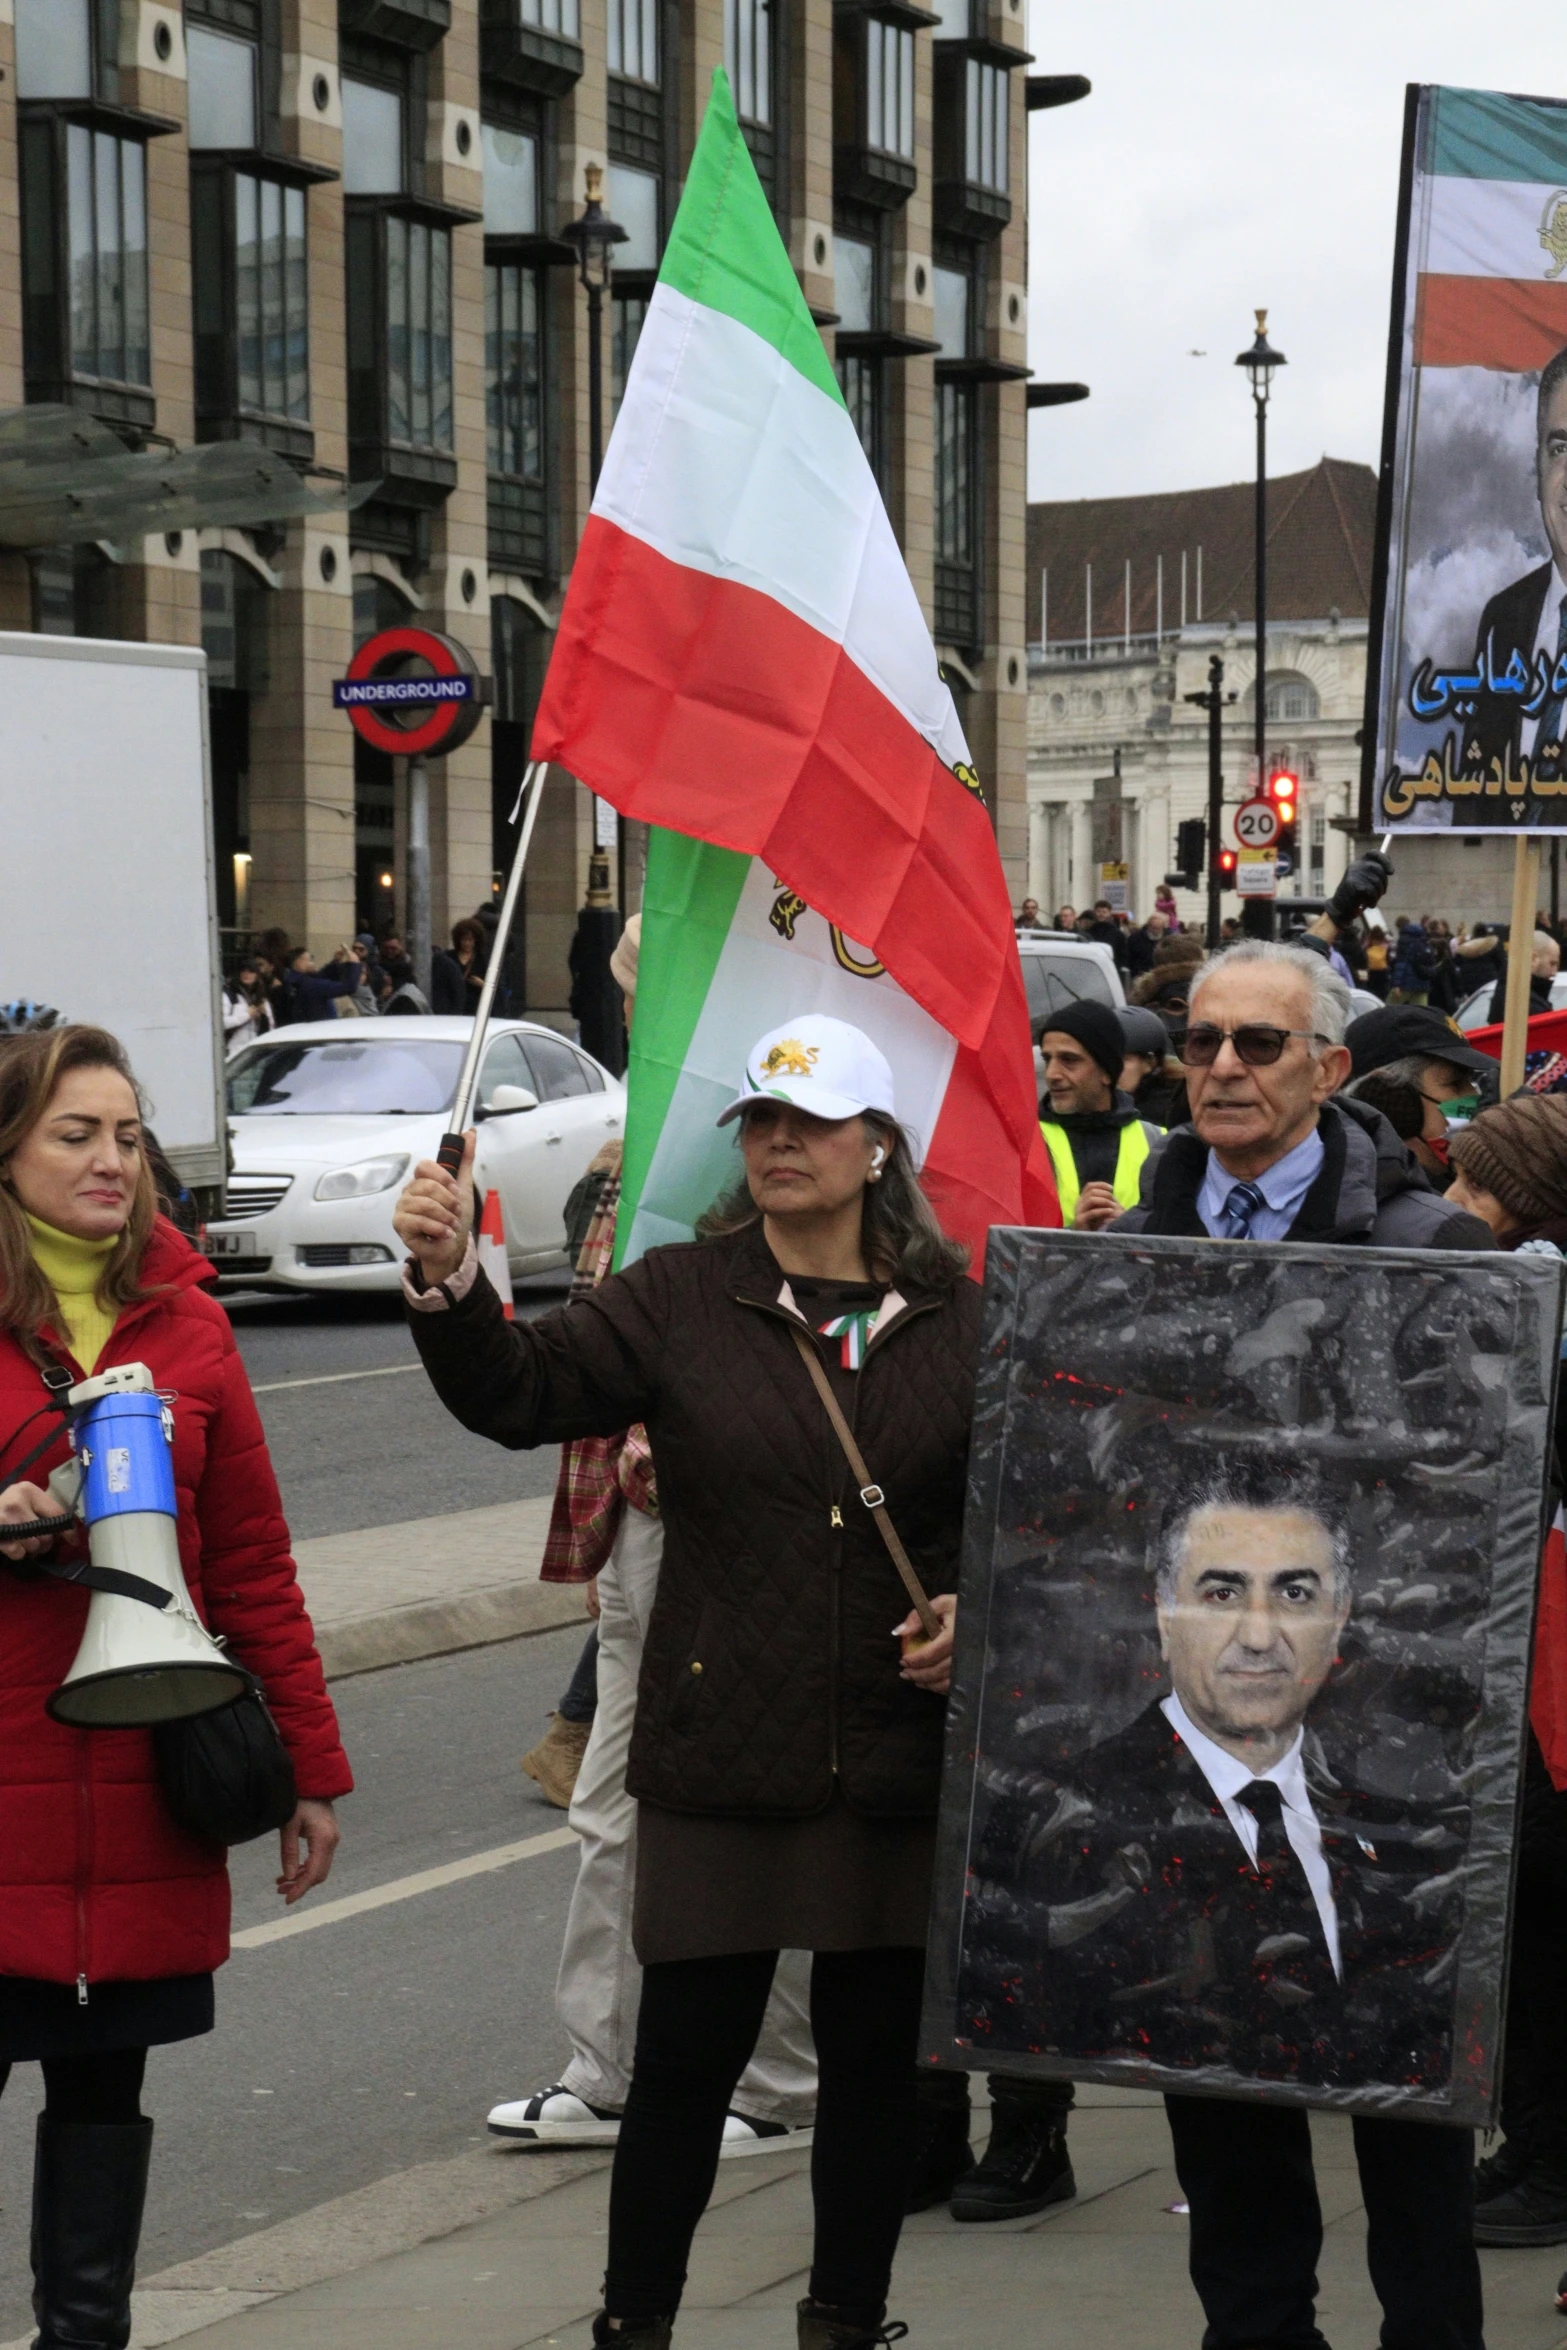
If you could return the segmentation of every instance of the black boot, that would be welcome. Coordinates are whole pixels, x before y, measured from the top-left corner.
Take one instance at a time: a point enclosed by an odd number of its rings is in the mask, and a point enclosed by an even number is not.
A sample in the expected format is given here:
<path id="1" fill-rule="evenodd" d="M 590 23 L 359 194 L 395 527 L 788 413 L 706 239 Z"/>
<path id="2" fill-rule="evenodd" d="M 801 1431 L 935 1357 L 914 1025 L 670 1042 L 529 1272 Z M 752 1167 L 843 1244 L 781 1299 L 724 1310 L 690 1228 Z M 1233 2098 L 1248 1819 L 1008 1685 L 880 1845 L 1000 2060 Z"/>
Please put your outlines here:
<path id="1" fill-rule="evenodd" d="M 914 2158 L 904 2211 L 916 2214 L 949 2200 L 957 2181 L 974 2169 L 974 2157 L 969 2144 L 970 2111 L 967 2075 L 922 2073 L 917 2077 L 918 2113 Z"/>
<path id="2" fill-rule="evenodd" d="M 611 2327 L 607 2314 L 601 2313 L 593 2320 L 593 2342 L 596 2350 L 601 2350 L 601 2346 L 624 2346 L 624 2350 L 671 2350 L 673 2319 L 660 2318 L 630 2327 Z"/>
<path id="3" fill-rule="evenodd" d="M 1067 2147 L 1066 2125 L 1069 2105 L 1054 2085 L 992 2078 L 992 2132 L 983 2160 L 954 2190 L 951 2210 L 955 2220 L 973 2222 L 1019 2218 L 1075 2196 L 1076 2188 Z"/>
<path id="4" fill-rule="evenodd" d="M 1477 2162 L 1474 2175 L 1474 2195 L 1477 2206 L 1514 2188 L 1527 2174 L 1532 2164 L 1528 2143 L 1523 2137 L 1508 2136 L 1494 2153 Z"/>
<path id="5" fill-rule="evenodd" d="M 33 2304 L 39 2332 L 35 2350 L 127 2350 L 131 2324 L 131 2298 L 154 2129 L 150 2120 L 119 2124 L 58 2123 L 44 2113 L 37 2123 L 32 2230 Z"/>
<path id="6" fill-rule="evenodd" d="M 905 2339 L 909 2329 L 900 2319 L 885 2323 L 882 2317 L 867 2321 L 855 2318 L 850 2313 L 807 2297 L 797 2304 L 797 2328 L 798 2350 L 877 2350 Z"/>
<path id="7" fill-rule="evenodd" d="M 1515 2185 L 1489 2197 L 1476 2208 L 1473 2230 L 1475 2244 L 1495 2248 L 1543 2247 L 1567 2243 L 1567 2167 L 1541 2159 L 1533 2163 Z"/>

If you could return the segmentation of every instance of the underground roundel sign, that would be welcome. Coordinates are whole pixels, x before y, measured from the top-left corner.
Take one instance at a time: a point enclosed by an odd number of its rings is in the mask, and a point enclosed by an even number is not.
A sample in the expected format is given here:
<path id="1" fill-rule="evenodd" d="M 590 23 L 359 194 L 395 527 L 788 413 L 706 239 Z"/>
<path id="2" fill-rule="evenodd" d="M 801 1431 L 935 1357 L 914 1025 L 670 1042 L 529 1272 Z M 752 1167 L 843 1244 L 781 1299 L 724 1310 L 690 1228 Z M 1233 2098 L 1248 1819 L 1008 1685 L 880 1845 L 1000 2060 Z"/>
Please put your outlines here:
<path id="1" fill-rule="evenodd" d="M 392 754 L 440 756 L 464 744 L 478 725 L 487 691 L 467 650 L 453 638 L 415 624 L 382 629 L 358 646 L 345 677 L 333 682 L 333 707 L 346 710 L 358 734 L 375 749 Z"/>

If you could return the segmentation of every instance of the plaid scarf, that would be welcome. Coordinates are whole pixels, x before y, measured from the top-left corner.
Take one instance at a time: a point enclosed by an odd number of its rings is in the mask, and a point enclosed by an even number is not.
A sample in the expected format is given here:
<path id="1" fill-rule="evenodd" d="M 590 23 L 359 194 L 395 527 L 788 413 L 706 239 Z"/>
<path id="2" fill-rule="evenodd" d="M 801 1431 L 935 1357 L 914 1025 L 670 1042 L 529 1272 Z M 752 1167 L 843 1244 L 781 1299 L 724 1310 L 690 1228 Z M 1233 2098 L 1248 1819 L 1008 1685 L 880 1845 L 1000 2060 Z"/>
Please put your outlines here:
<path id="1" fill-rule="evenodd" d="M 608 1559 L 626 1503 L 653 1517 L 659 1514 L 653 1466 L 645 1429 L 639 1423 L 623 1435 L 572 1440 L 562 1445 L 551 1519 L 545 1543 L 540 1579 L 583 1584 L 598 1574 Z M 619 1143 L 606 1150 L 606 1172 L 590 1224 L 578 1253 L 569 1304 L 590 1293 L 610 1272 L 621 1187 Z"/>

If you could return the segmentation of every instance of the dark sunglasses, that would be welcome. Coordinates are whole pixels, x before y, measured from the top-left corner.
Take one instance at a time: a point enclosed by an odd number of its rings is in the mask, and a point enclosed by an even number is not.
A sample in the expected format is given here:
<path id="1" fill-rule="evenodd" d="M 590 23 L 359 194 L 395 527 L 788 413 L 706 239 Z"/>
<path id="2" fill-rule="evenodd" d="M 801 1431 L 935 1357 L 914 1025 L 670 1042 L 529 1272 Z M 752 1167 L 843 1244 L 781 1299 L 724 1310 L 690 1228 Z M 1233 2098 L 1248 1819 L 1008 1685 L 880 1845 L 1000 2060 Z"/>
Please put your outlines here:
<path id="1" fill-rule="evenodd" d="M 1289 1030 L 1268 1024 L 1248 1023 L 1227 1031 L 1207 1022 L 1190 1025 L 1178 1048 L 1183 1065 L 1208 1068 L 1215 1062 L 1226 1038 L 1231 1042 L 1240 1061 L 1248 1067 L 1272 1066 L 1280 1059 L 1288 1038 L 1299 1037 L 1314 1041 L 1329 1042 L 1317 1032 Z"/>

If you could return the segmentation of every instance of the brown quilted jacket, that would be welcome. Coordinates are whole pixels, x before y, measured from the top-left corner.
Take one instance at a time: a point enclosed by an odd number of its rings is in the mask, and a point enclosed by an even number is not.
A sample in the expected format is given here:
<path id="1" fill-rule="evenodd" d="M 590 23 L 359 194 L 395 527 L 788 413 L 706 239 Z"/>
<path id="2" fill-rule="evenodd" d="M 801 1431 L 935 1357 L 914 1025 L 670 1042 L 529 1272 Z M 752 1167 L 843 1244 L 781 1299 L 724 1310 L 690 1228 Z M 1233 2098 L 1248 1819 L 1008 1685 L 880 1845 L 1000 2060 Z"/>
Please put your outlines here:
<path id="1" fill-rule="evenodd" d="M 649 1431 L 665 1530 L 664 1560 L 644 1658 L 627 1782 L 632 1795 L 678 1812 L 803 1817 L 828 1806 L 836 1777 L 849 1807 L 871 1816 L 925 1816 L 937 1806 L 945 1704 L 900 1679 L 893 1629 L 909 1604 L 798 1354 L 779 1295 L 784 1280 L 758 1228 L 729 1238 L 657 1249 L 577 1302 L 532 1322 L 506 1323 L 491 1285 L 478 1280 L 453 1311 L 408 1317 L 428 1373 L 447 1407 L 469 1429 L 515 1448 L 617 1431 L 640 1419 Z M 878 1330 L 856 1380 L 854 1432 L 922 1581 L 932 1594 L 956 1589 L 980 1312 L 978 1285 L 961 1279 L 945 1294 L 916 1294 Z"/>

